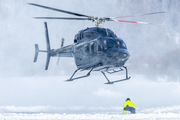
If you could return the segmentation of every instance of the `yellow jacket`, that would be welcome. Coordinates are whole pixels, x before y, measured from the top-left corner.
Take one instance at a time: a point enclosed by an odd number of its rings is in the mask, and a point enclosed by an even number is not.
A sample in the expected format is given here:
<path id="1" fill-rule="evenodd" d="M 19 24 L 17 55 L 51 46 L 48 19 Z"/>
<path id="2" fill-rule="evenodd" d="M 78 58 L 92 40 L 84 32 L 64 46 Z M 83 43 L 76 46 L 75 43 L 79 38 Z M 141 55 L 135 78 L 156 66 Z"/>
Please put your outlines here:
<path id="1" fill-rule="evenodd" d="M 130 107 L 134 107 L 135 109 L 135 105 L 131 102 L 133 101 L 128 100 L 124 102 L 123 106 L 124 108 L 128 105 Z"/>

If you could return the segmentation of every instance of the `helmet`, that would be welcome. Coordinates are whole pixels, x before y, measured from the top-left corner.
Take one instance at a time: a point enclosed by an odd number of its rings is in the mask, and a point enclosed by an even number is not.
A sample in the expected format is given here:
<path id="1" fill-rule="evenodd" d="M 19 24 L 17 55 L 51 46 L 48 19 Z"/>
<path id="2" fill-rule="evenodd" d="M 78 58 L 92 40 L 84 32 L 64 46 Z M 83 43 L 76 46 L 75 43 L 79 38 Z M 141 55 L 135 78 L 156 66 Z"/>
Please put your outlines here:
<path id="1" fill-rule="evenodd" d="M 130 98 L 127 98 L 126 101 L 130 100 L 131 102 Z"/>

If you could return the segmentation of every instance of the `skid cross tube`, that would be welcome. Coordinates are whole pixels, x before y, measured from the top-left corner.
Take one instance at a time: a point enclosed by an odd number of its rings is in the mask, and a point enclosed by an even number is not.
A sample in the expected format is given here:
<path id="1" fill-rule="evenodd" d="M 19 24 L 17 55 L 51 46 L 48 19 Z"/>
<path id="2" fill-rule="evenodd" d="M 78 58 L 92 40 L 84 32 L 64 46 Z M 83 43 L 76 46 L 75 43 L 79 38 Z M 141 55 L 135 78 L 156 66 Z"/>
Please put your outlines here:
<path id="1" fill-rule="evenodd" d="M 128 72 L 126 67 L 124 65 L 123 68 L 126 69 L 126 78 L 124 79 L 113 81 L 111 82 L 107 77 L 103 71 L 100 72 L 104 75 L 108 82 L 104 84 L 112 84 L 117 82 L 126 81 L 124 80 L 128 80 L 132 77 L 128 77 Z"/>
<path id="2" fill-rule="evenodd" d="M 106 70 L 107 73 L 112 74 L 118 72 L 123 71 L 123 69 L 122 69 L 115 71 L 114 69 L 113 72 L 108 72 L 110 71 Z"/>
<path id="3" fill-rule="evenodd" d="M 73 77 L 78 70 L 80 70 L 80 68 L 77 69 L 73 74 L 70 79 L 66 80 L 67 81 L 73 81 L 73 80 L 82 78 L 90 76 L 90 74 L 95 67 L 92 67 L 91 69 L 86 75 L 74 78 Z"/>

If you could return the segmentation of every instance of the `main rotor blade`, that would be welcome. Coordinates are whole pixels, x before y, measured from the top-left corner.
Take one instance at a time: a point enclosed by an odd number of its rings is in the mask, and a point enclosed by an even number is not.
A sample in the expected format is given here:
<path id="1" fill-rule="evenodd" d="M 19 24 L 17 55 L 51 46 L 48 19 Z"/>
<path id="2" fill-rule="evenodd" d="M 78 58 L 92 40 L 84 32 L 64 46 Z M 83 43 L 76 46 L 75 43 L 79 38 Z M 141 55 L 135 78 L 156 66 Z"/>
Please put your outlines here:
<path id="1" fill-rule="evenodd" d="M 63 10 L 50 7 L 36 4 L 32 3 L 27 3 L 34 6 L 41 7 L 43 8 L 52 10 L 65 13 L 78 16 L 83 17 L 87 17 L 89 16 L 85 15 L 73 12 Z"/>
<path id="2" fill-rule="evenodd" d="M 76 18 L 62 17 L 33 17 L 36 19 L 59 19 L 72 20 L 90 20 L 87 18 Z"/>
<path id="3" fill-rule="evenodd" d="M 142 16 L 147 15 L 158 14 L 163 13 L 167 13 L 167 11 L 161 11 L 159 12 L 155 12 L 142 14 L 138 14 L 125 16 L 114 17 L 110 17 L 110 18 L 115 19 L 120 18 L 131 17 Z"/>
<path id="4" fill-rule="evenodd" d="M 159 25 L 163 25 L 161 24 L 152 23 L 144 22 L 131 21 L 122 20 L 110 19 L 110 21 L 122 22 L 133 23 L 144 24 L 148 24 Z"/>

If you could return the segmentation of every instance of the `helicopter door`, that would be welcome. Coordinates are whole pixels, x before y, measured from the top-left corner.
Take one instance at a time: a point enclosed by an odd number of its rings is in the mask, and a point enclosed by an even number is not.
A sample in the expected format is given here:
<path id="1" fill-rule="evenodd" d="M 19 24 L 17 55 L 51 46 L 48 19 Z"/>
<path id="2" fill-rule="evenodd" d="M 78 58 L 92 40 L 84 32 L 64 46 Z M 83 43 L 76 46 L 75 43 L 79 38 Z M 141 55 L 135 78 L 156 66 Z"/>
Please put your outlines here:
<path id="1" fill-rule="evenodd" d="M 77 66 L 83 65 L 82 64 L 82 58 L 83 60 L 82 52 L 82 48 L 83 50 L 82 46 L 76 46 L 75 51 L 75 61 Z"/>

